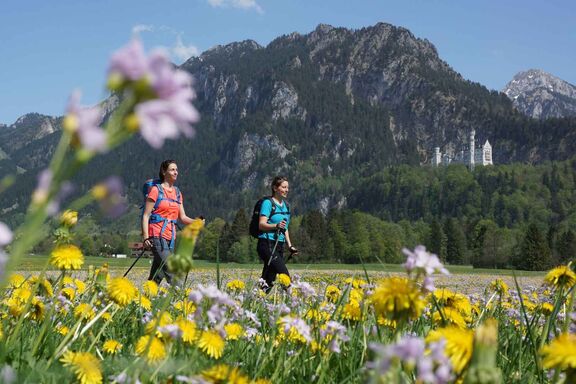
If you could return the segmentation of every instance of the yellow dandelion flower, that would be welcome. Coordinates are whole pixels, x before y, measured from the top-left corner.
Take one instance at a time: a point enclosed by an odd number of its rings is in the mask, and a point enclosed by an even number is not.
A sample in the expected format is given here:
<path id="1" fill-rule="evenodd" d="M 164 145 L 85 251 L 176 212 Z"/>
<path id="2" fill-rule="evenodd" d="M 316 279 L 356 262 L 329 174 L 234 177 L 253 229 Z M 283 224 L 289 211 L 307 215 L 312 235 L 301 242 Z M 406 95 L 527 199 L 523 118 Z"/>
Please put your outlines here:
<path id="1" fill-rule="evenodd" d="M 540 352 L 543 358 L 542 363 L 544 368 L 554 368 L 562 370 L 576 370 L 576 335 L 574 334 L 563 333 L 553 340 L 547 345 L 543 346 Z"/>
<path id="2" fill-rule="evenodd" d="M 75 292 L 74 288 L 70 287 L 65 287 L 61 290 L 61 294 L 70 300 L 73 300 L 75 296 Z"/>
<path id="3" fill-rule="evenodd" d="M 241 371 L 236 367 L 231 367 L 224 364 L 220 364 L 200 372 L 204 379 L 211 383 L 243 384 L 249 384 L 249 378 L 241 373 Z"/>
<path id="4" fill-rule="evenodd" d="M 345 283 L 350 285 L 354 288 L 359 288 L 363 285 L 366 285 L 366 281 L 365 281 L 361 279 L 355 279 L 351 277 L 344 279 L 344 281 Z"/>
<path id="5" fill-rule="evenodd" d="M 341 296 L 342 292 L 341 291 L 337 286 L 333 285 L 328 285 L 326 288 L 325 297 L 326 295 L 327 300 L 333 303 L 337 302 Z"/>
<path id="6" fill-rule="evenodd" d="M 284 287 L 289 287 L 291 283 L 290 275 L 289 277 L 287 274 L 278 274 L 277 278 L 279 283 Z"/>
<path id="7" fill-rule="evenodd" d="M 415 319 L 419 317 L 426 305 L 425 301 L 420 290 L 413 281 L 403 277 L 388 277 L 380 282 L 372 294 L 371 299 L 377 314 L 392 320 L 400 320 Z"/>
<path id="8" fill-rule="evenodd" d="M 195 303 L 187 299 L 186 299 L 179 301 L 174 304 L 175 309 L 182 312 L 182 314 L 186 317 L 191 314 L 192 314 L 196 311 L 196 307 Z"/>
<path id="9" fill-rule="evenodd" d="M 380 316 L 378 316 L 377 320 L 377 324 L 383 326 L 390 328 L 390 329 L 395 330 L 397 326 L 397 322 L 393 320 L 390 320 L 384 317 Z"/>
<path id="10" fill-rule="evenodd" d="M 56 327 L 57 332 L 62 335 L 65 336 L 69 333 L 69 328 L 66 326 L 62 324 L 58 324 Z"/>
<path id="11" fill-rule="evenodd" d="M 71 368 L 79 382 L 82 384 L 98 384 L 102 383 L 102 376 L 100 362 L 95 356 L 87 352 L 76 352 L 66 351 L 60 360 L 64 365 Z"/>
<path id="12" fill-rule="evenodd" d="M 361 321 L 363 317 L 362 314 L 362 309 L 358 301 L 353 300 L 345 304 L 342 310 L 342 318 L 348 320 L 357 321 Z"/>
<path id="13" fill-rule="evenodd" d="M 245 284 L 242 280 L 234 279 L 236 280 L 232 280 L 226 284 L 226 288 L 231 291 L 235 292 L 239 292 L 245 289 Z"/>
<path id="14" fill-rule="evenodd" d="M 145 329 L 146 333 L 152 333 L 156 331 L 157 336 L 160 337 L 161 333 L 157 331 L 157 327 L 164 327 L 168 325 L 173 323 L 173 319 L 169 313 L 164 311 L 156 316 L 156 317 L 146 324 Z"/>
<path id="15" fill-rule="evenodd" d="M 444 339 L 446 340 L 445 353 L 450 359 L 455 372 L 459 374 L 464 370 L 469 363 L 472 355 L 474 333 L 472 330 L 459 328 L 454 326 L 450 326 L 431 331 L 426 338 L 426 342 L 435 342 Z"/>
<path id="16" fill-rule="evenodd" d="M 37 293 L 44 296 L 48 297 L 52 297 L 53 295 L 53 289 L 52 284 L 48 280 L 44 278 L 40 279 L 40 277 L 38 276 L 32 276 L 29 280 L 29 286 L 33 288 L 36 284 L 38 285 L 38 289 Z"/>
<path id="17" fill-rule="evenodd" d="M 538 307 L 538 305 L 530 300 L 529 300 L 528 296 L 524 295 L 522 295 L 523 302 L 524 306 L 528 312 L 533 313 Z M 518 307 L 520 307 L 520 305 L 518 302 Z"/>
<path id="18" fill-rule="evenodd" d="M 539 312 L 543 314 L 545 316 L 549 316 L 552 314 L 554 307 L 551 303 L 545 302 L 541 304 L 540 304 L 538 308 Z"/>
<path id="19" fill-rule="evenodd" d="M 24 303 L 20 302 L 19 300 L 12 297 L 6 301 L 6 305 L 8 306 L 9 313 L 14 317 L 19 317 L 22 313 L 24 310 Z"/>
<path id="20" fill-rule="evenodd" d="M 317 323 L 321 322 L 330 318 L 330 313 L 313 308 L 312 308 L 308 310 L 304 316 L 304 318 L 309 319 L 307 320 L 312 320 L 312 322 Z"/>
<path id="21" fill-rule="evenodd" d="M 87 320 L 91 320 L 95 316 L 95 312 L 93 308 L 90 304 L 86 303 L 80 303 L 79 305 L 75 307 L 74 312 L 75 317 L 79 319 Z"/>
<path id="22" fill-rule="evenodd" d="M 243 336 L 244 332 L 244 331 L 241 325 L 237 323 L 229 323 L 231 324 L 226 324 L 224 327 L 226 334 L 226 340 L 239 340 L 239 338 Z"/>
<path id="23" fill-rule="evenodd" d="M 576 284 L 576 274 L 567 266 L 563 265 L 555 268 L 549 271 L 545 277 L 545 283 L 549 285 L 553 286 L 557 289 L 560 288 L 569 289 Z"/>
<path id="24" fill-rule="evenodd" d="M 102 320 L 106 321 L 110 321 L 112 317 L 112 315 L 108 312 L 104 312 L 101 317 Z"/>
<path id="25" fill-rule="evenodd" d="M 135 349 L 137 354 L 145 357 L 147 361 L 152 362 L 157 362 L 163 360 L 166 356 L 166 349 L 164 344 L 159 338 L 147 335 L 140 337 L 137 343 Z"/>
<path id="26" fill-rule="evenodd" d="M 105 198 L 108 194 L 108 189 L 105 184 L 101 183 L 96 185 L 92 188 L 92 196 L 97 200 L 101 200 Z"/>
<path id="27" fill-rule="evenodd" d="M 23 285 L 19 288 L 13 290 L 11 298 L 15 301 L 19 303 L 26 303 L 32 294 L 32 292 L 29 287 L 28 285 Z"/>
<path id="28" fill-rule="evenodd" d="M 78 279 L 74 279 L 74 285 L 76 286 L 76 290 L 78 294 L 83 294 L 86 290 L 86 284 L 82 281 Z"/>
<path id="29" fill-rule="evenodd" d="M 158 295 L 158 286 L 156 282 L 152 280 L 147 280 L 147 281 L 143 283 L 143 291 L 146 296 L 150 298 L 152 298 Z"/>
<path id="30" fill-rule="evenodd" d="M 138 295 L 138 297 L 136 300 L 136 301 L 139 305 L 139 306 L 148 311 L 152 310 L 151 309 L 152 304 L 149 298 L 143 295 Z"/>
<path id="31" fill-rule="evenodd" d="M 176 321 L 176 323 L 182 332 L 182 341 L 187 344 L 192 344 L 196 339 L 197 335 L 197 331 L 196 324 L 192 321 L 188 320 L 184 318 L 181 318 Z"/>
<path id="32" fill-rule="evenodd" d="M 281 317 L 277 322 L 278 326 L 278 337 L 277 341 L 286 340 L 293 343 L 308 344 L 309 340 L 300 332 L 307 332 L 304 327 L 297 327 L 294 323 L 294 319 L 289 316 Z M 288 324 L 289 326 L 288 332 L 286 329 Z M 302 322 L 301 325 L 305 325 Z"/>
<path id="33" fill-rule="evenodd" d="M 204 226 L 204 220 L 198 219 L 193 219 L 191 223 L 186 226 L 182 231 L 181 234 L 182 238 L 187 239 L 194 241 L 195 241 L 199 234 L 199 233 Z"/>
<path id="34" fill-rule="evenodd" d="M 497 279 L 493 281 L 492 281 L 489 286 L 489 290 L 497 293 L 501 296 L 508 296 L 509 292 L 509 288 L 507 284 L 501 279 Z"/>
<path id="35" fill-rule="evenodd" d="M 55 248 L 51 253 L 50 263 L 56 267 L 62 270 L 68 270 L 72 269 L 77 270 L 81 268 L 84 262 L 84 257 L 80 249 L 74 245 L 70 244 L 62 245 Z"/>
<path id="36" fill-rule="evenodd" d="M 214 359 L 218 359 L 222 356 L 225 345 L 225 341 L 216 330 L 209 330 L 207 331 L 203 331 L 198 341 L 198 345 L 201 350 L 209 356 Z"/>
<path id="37" fill-rule="evenodd" d="M 445 321 L 449 324 L 455 325 L 461 328 L 466 328 L 467 324 L 465 319 L 457 309 L 449 307 L 446 307 L 442 309 L 442 315 L 437 311 L 435 311 L 432 318 L 435 324 L 442 324 L 442 316 L 443 315 Z"/>
<path id="38" fill-rule="evenodd" d="M 433 292 L 434 297 L 435 297 L 438 304 L 444 308 L 450 308 L 458 311 L 466 322 L 472 321 L 472 314 L 473 308 L 468 297 L 462 294 L 453 292 L 449 290 L 444 288 L 445 289 L 438 289 Z"/>
<path id="39" fill-rule="evenodd" d="M 33 297 L 31 303 L 29 315 L 32 320 L 36 320 L 38 321 L 43 320 L 45 312 L 45 305 L 43 301 L 38 297 Z"/>
<path id="40" fill-rule="evenodd" d="M 121 306 L 125 306 L 131 302 L 135 299 L 138 293 L 137 289 L 129 279 L 124 277 L 117 277 L 110 280 L 107 286 L 107 290 L 108 294 L 113 301 L 117 304 Z"/>
<path id="41" fill-rule="evenodd" d="M 102 348 L 107 354 L 112 355 L 116 354 L 122 350 L 123 345 L 119 342 L 113 339 L 110 339 L 105 341 Z"/>
<path id="42" fill-rule="evenodd" d="M 25 277 L 20 274 L 11 274 L 8 280 L 8 286 L 11 288 L 19 288 L 24 284 L 26 280 Z"/>
<path id="43" fill-rule="evenodd" d="M 64 226 L 68 227 L 72 227 L 77 224 L 78 218 L 78 212 L 71 210 L 67 209 L 61 214 L 60 219 L 60 223 Z"/>
<path id="44" fill-rule="evenodd" d="M 360 289 L 357 288 L 353 288 L 350 290 L 349 297 L 350 300 L 354 300 L 360 302 L 363 300 L 364 296 L 364 292 Z"/>

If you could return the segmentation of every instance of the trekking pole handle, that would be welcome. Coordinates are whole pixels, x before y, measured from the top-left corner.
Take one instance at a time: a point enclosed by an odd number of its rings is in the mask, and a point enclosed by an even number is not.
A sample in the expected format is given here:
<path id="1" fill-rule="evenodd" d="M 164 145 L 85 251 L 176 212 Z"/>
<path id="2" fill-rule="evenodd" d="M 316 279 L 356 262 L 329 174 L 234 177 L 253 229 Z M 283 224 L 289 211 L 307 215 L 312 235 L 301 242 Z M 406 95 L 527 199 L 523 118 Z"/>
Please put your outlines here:
<path id="1" fill-rule="evenodd" d="M 285 224 L 286 226 L 286 221 L 284 218 L 281 222 L 276 224 L 276 232 L 284 232 L 286 231 Z"/>

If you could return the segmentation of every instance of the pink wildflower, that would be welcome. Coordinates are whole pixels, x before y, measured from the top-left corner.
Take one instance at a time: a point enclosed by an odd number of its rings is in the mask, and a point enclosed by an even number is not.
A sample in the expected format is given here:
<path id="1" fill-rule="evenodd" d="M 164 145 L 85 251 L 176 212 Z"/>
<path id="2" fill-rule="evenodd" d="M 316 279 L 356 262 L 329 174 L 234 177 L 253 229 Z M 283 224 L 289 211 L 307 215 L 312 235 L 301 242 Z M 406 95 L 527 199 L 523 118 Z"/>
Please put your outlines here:
<path id="1" fill-rule="evenodd" d="M 199 120 L 199 114 L 191 103 L 195 96 L 192 86 L 192 78 L 187 72 L 174 68 L 163 51 L 155 51 L 147 59 L 139 40 L 133 40 L 130 44 L 114 54 L 110 63 L 109 74 L 134 81 L 145 79 L 149 85 L 153 95 L 147 95 L 145 99 L 136 105 L 135 112 L 142 137 L 154 148 L 162 148 L 165 139 L 175 139 L 181 134 L 192 138 L 194 131 L 191 125 Z"/>
<path id="2" fill-rule="evenodd" d="M 79 140 L 83 148 L 93 151 L 100 152 L 106 151 L 106 133 L 99 125 L 102 119 L 102 114 L 100 108 L 96 107 L 80 107 L 80 101 L 81 95 L 79 91 L 75 91 L 71 96 L 66 110 L 67 114 L 64 126 L 76 133 Z"/>

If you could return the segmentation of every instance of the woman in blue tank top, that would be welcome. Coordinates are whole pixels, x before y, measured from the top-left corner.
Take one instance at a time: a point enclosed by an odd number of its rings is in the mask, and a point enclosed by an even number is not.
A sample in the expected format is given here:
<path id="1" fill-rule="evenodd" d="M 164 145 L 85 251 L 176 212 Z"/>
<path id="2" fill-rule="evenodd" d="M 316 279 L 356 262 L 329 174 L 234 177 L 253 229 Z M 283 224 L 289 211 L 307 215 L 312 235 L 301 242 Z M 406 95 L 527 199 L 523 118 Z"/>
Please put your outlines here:
<path id="1" fill-rule="evenodd" d="M 290 211 L 286 200 L 289 190 L 289 184 L 287 178 L 280 176 L 276 176 L 271 183 L 271 188 L 272 194 L 271 198 L 263 201 L 260 211 L 259 224 L 260 235 L 258 237 L 257 251 L 260 258 L 264 263 L 262 274 L 262 289 L 267 293 L 271 290 L 277 274 L 285 274 L 289 276 L 288 270 L 286 266 L 283 254 L 285 244 L 292 255 L 298 252 L 291 242 L 289 233 L 290 215 Z"/>

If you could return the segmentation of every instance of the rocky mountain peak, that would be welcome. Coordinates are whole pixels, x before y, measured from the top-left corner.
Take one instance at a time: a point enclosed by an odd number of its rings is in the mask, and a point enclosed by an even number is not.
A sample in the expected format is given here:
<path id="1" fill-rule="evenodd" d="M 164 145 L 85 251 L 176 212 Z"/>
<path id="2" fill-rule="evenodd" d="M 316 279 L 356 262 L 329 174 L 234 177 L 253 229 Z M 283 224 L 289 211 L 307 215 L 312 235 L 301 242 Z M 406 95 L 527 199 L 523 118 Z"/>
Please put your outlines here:
<path id="1" fill-rule="evenodd" d="M 218 55 L 229 56 L 233 54 L 238 52 L 253 51 L 264 48 L 253 40 L 245 40 L 240 42 L 235 42 L 224 45 L 218 45 L 204 52 L 200 57 L 204 57 Z"/>
<path id="2" fill-rule="evenodd" d="M 0 141 L 5 142 L 10 142 L 10 146 L 3 147 L 6 152 L 10 153 L 21 148 L 30 142 L 43 138 L 60 129 L 60 125 L 57 118 L 35 113 L 29 113 L 18 118 L 15 123 L 8 126 L 0 130 Z"/>
<path id="3" fill-rule="evenodd" d="M 552 117 L 559 117 L 576 116 L 576 86 L 575 86 L 540 69 L 531 69 L 529 70 L 520 72 L 514 76 L 512 80 L 504 87 L 503 91 L 512 101 L 514 106 L 521 112 L 533 118 L 544 119 Z"/>

